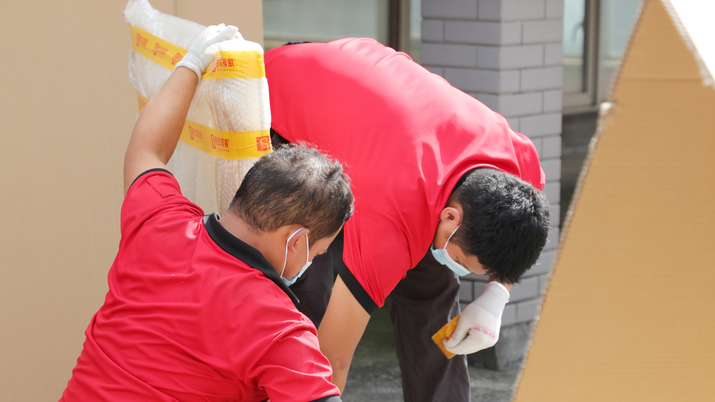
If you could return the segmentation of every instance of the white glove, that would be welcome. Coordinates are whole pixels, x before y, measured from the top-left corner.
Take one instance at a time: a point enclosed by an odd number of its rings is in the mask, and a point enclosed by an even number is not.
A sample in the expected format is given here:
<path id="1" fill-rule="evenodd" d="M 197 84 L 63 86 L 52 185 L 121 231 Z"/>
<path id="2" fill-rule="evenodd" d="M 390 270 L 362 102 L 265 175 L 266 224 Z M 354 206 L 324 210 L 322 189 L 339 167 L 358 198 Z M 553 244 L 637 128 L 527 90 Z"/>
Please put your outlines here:
<path id="1" fill-rule="evenodd" d="M 450 352 L 456 354 L 470 354 L 495 345 L 498 339 L 501 323 L 501 318 L 505 305 L 509 299 L 509 291 L 499 282 L 489 282 L 481 296 L 468 305 L 461 314 L 455 330 L 448 340 L 443 341 L 446 349 Z"/>
<path id="2" fill-rule="evenodd" d="M 214 59 L 214 54 L 211 52 L 206 53 L 207 48 L 217 43 L 235 38 L 239 30 L 234 26 L 221 24 L 219 25 L 213 25 L 206 28 L 193 43 L 187 53 L 176 65 L 175 69 L 179 67 L 185 67 L 190 69 L 195 72 L 200 80 L 203 73 Z"/>

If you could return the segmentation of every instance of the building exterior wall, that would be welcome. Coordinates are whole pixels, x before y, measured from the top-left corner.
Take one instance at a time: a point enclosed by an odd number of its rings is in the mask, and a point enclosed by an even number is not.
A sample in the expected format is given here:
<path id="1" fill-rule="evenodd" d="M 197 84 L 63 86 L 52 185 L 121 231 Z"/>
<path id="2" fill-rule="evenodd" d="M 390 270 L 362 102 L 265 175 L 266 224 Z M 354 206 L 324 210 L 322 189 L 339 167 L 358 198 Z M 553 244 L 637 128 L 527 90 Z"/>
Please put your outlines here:
<path id="1" fill-rule="evenodd" d="M 116 254 L 119 241 L 119 216 L 123 193 L 122 170 L 124 152 L 136 117 L 137 98 L 128 80 L 128 54 L 131 44 L 129 29 L 122 18 L 126 0 L 99 1 L 79 0 L 64 2 L 43 0 L 31 2 L 3 2 L 0 6 L 0 24 L 3 41 L 0 81 L 0 120 L 4 129 L 0 149 L 0 205 L 4 211 L 0 229 L 0 401 L 34 401 L 59 399 L 81 350 L 85 330 L 92 316 L 102 303 L 107 289 L 107 273 Z M 206 24 L 224 22 L 237 25 L 247 39 L 262 43 L 261 0 L 211 0 L 200 2 L 185 0 L 151 0 L 153 5 L 163 11 Z"/>
<path id="2" fill-rule="evenodd" d="M 444 77 L 454 86 L 473 96 L 506 118 L 513 129 L 530 137 L 536 146 L 547 180 L 544 193 L 551 204 L 552 227 L 547 244 L 539 260 L 514 287 L 502 318 L 502 334 L 510 332 L 504 328 L 519 324 L 528 325 L 536 318 L 540 302 L 544 293 L 558 240 L 560 186 L 562 101 L 562 31 L 563 0 L 422 0 L 422 43 L 421 64 L 429 70 Z M 470 275 L 462 279 L 461 300 L 465 305 L 481 294 L 487 282 L 486 276 Z M 510 340 L 502 336 L 501 344 Z"/>

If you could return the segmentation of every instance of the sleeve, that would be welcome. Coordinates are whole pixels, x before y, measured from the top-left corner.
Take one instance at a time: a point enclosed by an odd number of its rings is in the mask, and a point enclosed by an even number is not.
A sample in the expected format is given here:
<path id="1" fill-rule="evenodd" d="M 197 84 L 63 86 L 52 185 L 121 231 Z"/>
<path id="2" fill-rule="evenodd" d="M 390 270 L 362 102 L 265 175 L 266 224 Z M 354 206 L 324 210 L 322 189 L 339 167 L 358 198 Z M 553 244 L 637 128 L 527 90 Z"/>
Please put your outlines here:
<path id="1" fill-rule="evenodd" d="M 270 344 L 252 369 L 250 376 L 254 378 L 258 386 L 264 389 L 272 402 L 340 401 L 338 388 L 330 382 L 332 375 L 332 371 L 329 361 L 320 351 L 317 336 L 309 330 L 307 325 L 298 325 L 285 331 L 275 341 Z"/>
<path id="2" fill-rule="evenodd" d="M 383 306 L 386 298 L 400 281 L 405 277 L 408 270 L 416 265 L 417 261 L 411 261 L 410 243 L 397 223 L 379 215 L 365 216 L 371 212 L 366 208 L 361 209 L 356 205 L 357 213 L 345 224 L 343 257 L 346 267 L 338 266 L 338 272 L 348 288 L 365 310 L 371 315 L 375 309 Z"/>
<path id="3" fill-rule="evenodd" d="M 545 175 L 540 163 L 536 149 L 531 139 L 520 133 L 513 132 L 513 142 L 518 164 L 519 164 L 520 178 L 525 181 L 531 184 L 540 191 L 545 187 Z"/>
<path id="4" fill-rule="evenodd" d="M 164 169 L 151 169 L 139 175 L 131 185 L 122 204 L 121 217 L 121 233 L 124 237 L 137 230 L 149 219 L 157 215 L 171 211 L 189 216 L 203 216 L 203 211 L 182 195 L 178 182 L 170 172 Z"/>

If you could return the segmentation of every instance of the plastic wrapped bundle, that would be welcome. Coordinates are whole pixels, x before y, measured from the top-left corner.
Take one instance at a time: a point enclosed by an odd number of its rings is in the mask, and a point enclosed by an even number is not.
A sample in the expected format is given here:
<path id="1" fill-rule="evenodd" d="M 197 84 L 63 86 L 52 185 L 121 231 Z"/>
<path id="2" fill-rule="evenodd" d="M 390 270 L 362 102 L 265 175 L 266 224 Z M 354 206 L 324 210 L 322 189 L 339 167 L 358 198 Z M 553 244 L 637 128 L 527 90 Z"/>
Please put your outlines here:
<path id="1" fill-rule="evenodd" d="M 263 50 L 259 44 L 245 40 L 239 35 L 234 39 L 210 47 L 216 57 L 199 82 L 178 144 L 168 166 L 177 179 L 185 196 L 200 206 L 207 213 L 214 212 L 225 213 L 245 174 L 259 157 L 271 151 L 270 134 L 270 115 L 268 89 L 263 61 Z M 133 45 L 129 58 L 129 77 L 139 96 L 139 112 L 170 76 L 176 64 L 205 27 L 199 24 L 160 12 L 152 7 L 147 0 L 130 0 L 125 10 L 125 19 L 131 26 Z"/>

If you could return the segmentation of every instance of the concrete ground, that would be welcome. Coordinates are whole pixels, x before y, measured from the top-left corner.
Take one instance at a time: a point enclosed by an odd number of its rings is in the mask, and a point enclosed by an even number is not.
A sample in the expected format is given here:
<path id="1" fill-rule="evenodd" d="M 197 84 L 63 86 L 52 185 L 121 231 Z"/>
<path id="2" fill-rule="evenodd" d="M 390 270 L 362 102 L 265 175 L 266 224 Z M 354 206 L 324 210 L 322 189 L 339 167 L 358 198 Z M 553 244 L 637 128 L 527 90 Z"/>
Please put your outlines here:
<path id="1" fill-rule="evenodd" d="M 342 398 L 345 402 L 403 402 L 400 372 L 395 350 L 390 319 L 387 310 L 383 308 L 376 311 L 373 315 L 362 339 L 356 350 L 349 374 L 344 394 Z M 471 387 L 472 402 L 508 402 L 512 400 L 513 389 L 520 370 L 516 369 L 500 372 L 470 367 Z"/>

